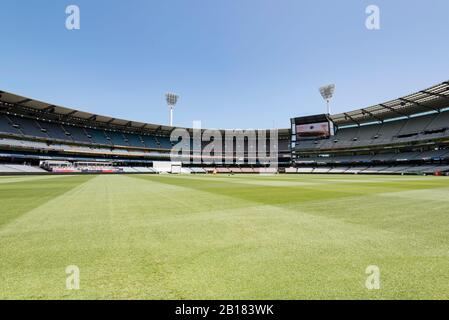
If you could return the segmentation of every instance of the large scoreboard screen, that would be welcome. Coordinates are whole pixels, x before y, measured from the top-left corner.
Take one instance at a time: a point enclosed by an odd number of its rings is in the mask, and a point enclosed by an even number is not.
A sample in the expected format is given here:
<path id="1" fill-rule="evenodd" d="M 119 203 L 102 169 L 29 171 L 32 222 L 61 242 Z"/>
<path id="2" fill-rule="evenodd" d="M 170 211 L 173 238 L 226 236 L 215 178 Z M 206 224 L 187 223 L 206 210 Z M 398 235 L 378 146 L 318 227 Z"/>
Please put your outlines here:
<path id="1" fill-rule="evenodd" d="M 292 126 L 294 127 L 294 131 L 296 135 L 296 140 L 306 139 L 327 138 L 332 135 L 332 128 L 331 123 L 328 119 L 326 115 L 322 114 L 324 115 L 319 115 L 303 117 L 296 118 L 292 119 Z"/>
<path id="2" fill-rule="evenodd" d="M 299 137 L 326 137 L 330 136 L 330 131 L 329 124 L 330 123 L 326 122 L 324 123 L 320 123 L 304 124 L 296 125 L 296 135 Z"/>

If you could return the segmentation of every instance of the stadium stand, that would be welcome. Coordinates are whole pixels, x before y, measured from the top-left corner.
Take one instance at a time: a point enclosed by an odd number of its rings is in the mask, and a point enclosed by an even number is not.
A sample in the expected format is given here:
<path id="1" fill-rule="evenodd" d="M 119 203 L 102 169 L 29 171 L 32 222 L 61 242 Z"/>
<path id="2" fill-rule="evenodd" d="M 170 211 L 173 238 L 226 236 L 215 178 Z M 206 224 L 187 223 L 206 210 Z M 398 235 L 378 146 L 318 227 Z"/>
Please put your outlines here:
<path id="1" fill-rule="evenodd" d="M 0 114 L 0 129 L 2 133 L 9 134 L 20 135 L 22 134 L 18 128 L 18 126 L 14 127 L 10 119 L 5 115 Z"/>
<path id="2" fill-rule="evenodd" d="M 190 169 L 193 174 L 205 174 L 207 173 L 206 169 L 202 168 L 193 167 L 191 168 Z"/>
<path id="3" fill-rule="evenodd" d="M 34 120 L 22 117 L 14 116 L 8 116 L 8 117 L 11 121 L 12 126 L 20 130 L 20 132 L 24 135 L 39 137 L 47 138 L 48 134 L 40 129 L 38 126 L 36 121 Z"/>
<path id="4" fill-rule="evenodd" d="M 71 138 L 63 128 L 64 127 L 60 124 L 53 123 L 51 122 L 47 122 L 35 121 L 36 125 L 41 129 L 39 130 L 46 133 L 48 137 L 53 137 L 54 139 L 65 140 L 71 140 Z"/>
<path id="5" fill-rule="evenodd" d="M 144 148 L 145 146 L 145 145 L 141 137 L 137 135 L 131 134 L 123 134 L 125 140 L 124 141 L 130 145 L 130 146 L 138 148 Z"/>
<path id="6" fill-rule="evenodd" d="M 31 166 L 25 165 L 5 164 L 0 164 L 0 173 L 2 174 L 15 173 L 47 173 L 47 171 L 43 170 L 43 169 Z"/>
<path id="7" fill-rule="evenodd" d="M 353 174 L 357 173 L 376 174 L 433 174 L 437 172 L 447 172 L 446 167 L 449 155 L 449 82 L 444 82 L 432 87 L 404 97 L 377 105 L 335 115 L 328 115 L 329 120 L 335 128 L 335 132 L 326 138 L 311 138 L 295 137 L 295 127 L 292 127 L 292 140 L 294 144 L 292 151 L 292 162 L 300 173 L 343 173 Z M 311 118 L 320 116 L 309 116 Z"/>
<path id="8" fill-rule="evenodd" d="M 278 141 L 272 147 L 277 155 L 277 166 L 287 173 L 372 174 L 431 174 L 448 171 L 449 161 L 449 82 L 443 82 L 432 87 L 404 97 L 377 105 L 335 115 L 327 115 L 335 130 L 334 134 L 327 138 L 305 139 L 295 139 L 294 128 L 278 130 Z M 153 161 L 170 161 L 172 157 L 172 148 L 175 143 L 169 139 L 174 127 L 118 119 L 62 107 L 5 92 L 0 92 L 0 159 L 13 165 L 28 162 L 35 168 L 44 160 L 78 162 L 108 161 L 117 173 L 156 173 L 151 166 Z M 192 167 L 190 161 L 185 161 L 180 173 L 199 173 L 214 172 L 226 174 L 261 173 L 271 174 L 277 171 L 272 168 L 265 168 L 265 164 L 253 162 L 258 154 L 250 147 L 249 140 L 225 139 L 222 143 L 222 152 L 202 158 L 209 162 Z M 225 150 L 230 143 L 233 147 L 244 146 L 244 156 Z M 192 140 L 187 140 L 184 146 L 191 147 L 190 159 L 199 159 L 194 153 Z M 234 164 L 223 163 L 224 156 L 232 157 Z M 224 138 L 229 130 L 219 130 Z M 271 148 L 267 136 L 267 149 Z M 203 149 L 209 142 L 202 142 Z M 96 170 L 95 166 L 84 170 Z M 23 168 L 17 172 L 28 172 Z M 186 128 L 191 133 L 192 129 Z"/>
<path id="9" fill-rule="evenodd" d="M 297 168 L 297 173 L 313 173 L 314 169 L 315 168 Z"/>
<path id="10" fill-rule="evenodd" d="M 103 130 L 98 130 L 94 129 L 86 128 L 87 136 L 91 139 L 93 143 L 106 145 L 110 145 L 111 143 L 110 138 L 108 138 Z"/>
<path id="11" fill-rule="evenodd" d="M 74 141 L 78 141 L 81 143 L 90 143 L 90 145 L 93 141 L 89 138 L 87 133 L 85 129 L 72 125 L 63 125 L 63 128 L 66 133 L 67 137 L 72 137 L 70 138 Z"/>

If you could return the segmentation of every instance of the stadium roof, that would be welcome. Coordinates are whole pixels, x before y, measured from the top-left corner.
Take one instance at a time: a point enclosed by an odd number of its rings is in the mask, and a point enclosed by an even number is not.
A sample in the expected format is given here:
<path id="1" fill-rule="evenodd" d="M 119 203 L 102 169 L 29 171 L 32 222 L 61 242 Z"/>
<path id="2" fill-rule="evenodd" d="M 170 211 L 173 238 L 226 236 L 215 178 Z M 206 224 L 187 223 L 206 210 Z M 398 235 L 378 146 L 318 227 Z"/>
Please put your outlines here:
<path id="1" fill-rule="evenodd" d="M 71 121 L 71 119 L 82 120 L 89 122 L 96 122 L 101 124 L 110 125 L 122 126 L 134 129 L 138 129 L 167 131 L 171 131 L 173 128 L 168 126 L 158 125 L 126 120 L 105 116 L 90 113 L 74 109 L 64 107 L 36 100 L 25 97 L 2 91 L 0 91 L 0 101 L 15 105 L 11 107 L 21 107 L 30 111 L 36 111 L 36 112 L 58 116 L 63 120 Z"/>
<path id="2" fill-rule="evenodd" d="M 87 125 L 94 126 L 98 126 L 117 127 L 121 129 L 126 129 L 130 131 L 139 131 L 154 132 L 162 134 L 170 134 L 174 129 L 180 127 L 174 127 L 156 124 L 152 124 L 115 118 L 91 113 L 40 101 L 21 96 L 0 90 L 0 102 L 10 104 L 6 106 L 0 104 L 0 107 L 8 108 L 8 111 L 20 113 L 27 112 L 34 116 L 37 114 L 43 117 L 56 118 L 61 121 L 72 122 L 80 122 Z M 284 135 L 289 135 L 289 129 L 279 129 L 279 134 Z M 219 131 L 225 132 L 232 129 L 223 129 Z M 192 128 L 184 128 L 188 130 L 192 132 Z M 257 129 L 261 131 L 266 129 Z"/>
<path id="3" fill-rule="evenodd" d="M 330 116 L 331 120 L 338 126 L 360 124 L 372 122 L 380 122 L 391 119 L 402 117 L 409 117 L 419 113 L 432 112 L 440 112 L 442 108 L 449 107 L 449 80 L 429 88 L 410 95 L 387 102 L 368 107 L 353 111 L 338 114 Z"/>
<path id="4" fill-rule="evenodd" d="M 449 107 L 449 81 L 445 81 L 437 85 L 410 95 L 387 102 L 353 111 L 336 114 L 329 117 L 338 126 L 359 124 L 374 122 L 379 122 L 400 117 L 408 117 L 418 114 L 432 111 L 439 112 L 443 108 Z M 175 128 L 168 126 L 127 120 L 95 114 L 44 102 L 2 91 L 0 91 L 0 101 L 10 104 L 9 110 L 19 112 L 25 110 L 34 113 L 54 116 L 63 121 L 79 121 L 87 123 L 91 125 L 100 124 L 112 127 L 116 126 L 133 130 L 140 130 L 167 133 L 171 132 Z M 285 133 L 288 129 L 281 129 L 281 134 Z"/>

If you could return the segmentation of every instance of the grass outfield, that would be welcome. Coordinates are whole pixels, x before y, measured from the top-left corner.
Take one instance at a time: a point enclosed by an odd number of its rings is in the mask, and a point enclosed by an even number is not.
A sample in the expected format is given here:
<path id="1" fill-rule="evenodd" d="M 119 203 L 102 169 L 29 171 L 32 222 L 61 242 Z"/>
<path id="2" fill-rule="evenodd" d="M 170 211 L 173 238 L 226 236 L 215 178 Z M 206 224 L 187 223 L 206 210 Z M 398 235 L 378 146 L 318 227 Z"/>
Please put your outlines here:
<path id="1" fill-rule="evenodd" d="M 435 177 L 312 175 L 288 176 L 189 176 L 110 175 L 106 176 L 62 176 L 0 177 L 0 299 L 55 299 L 354 299 L 449 299 L 449 179 Z M 381 290 L 365 289 L 365 268 L 370 265 L 378 265 L 381 273 Z M 65 269 L 69 264 L 80 267 L 80 290 L 67 290 Z"/>

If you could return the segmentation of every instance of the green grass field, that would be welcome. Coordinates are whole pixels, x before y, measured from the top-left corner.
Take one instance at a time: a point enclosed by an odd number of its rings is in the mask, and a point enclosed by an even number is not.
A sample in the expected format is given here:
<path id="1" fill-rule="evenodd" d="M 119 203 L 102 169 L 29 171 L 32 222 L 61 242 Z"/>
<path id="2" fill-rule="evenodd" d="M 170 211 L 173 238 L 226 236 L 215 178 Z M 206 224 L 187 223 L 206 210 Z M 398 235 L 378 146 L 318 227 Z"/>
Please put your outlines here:
<path id="1" fill-rule="evenodd" d="M 292 176 L 189 176 L 109 175 L 105 176 L 60 176 L 0 177 L 0 298 L 5 299 L 330 299 L 449 299 L 449 178 L 430 177 L 314 175 Z M 365 270 L 370 264 L 380 267 L 381 290 L 367 290 Z M 80 290 L 67 290 L 65 267 L 76 264 L 80 270 Z"/>

